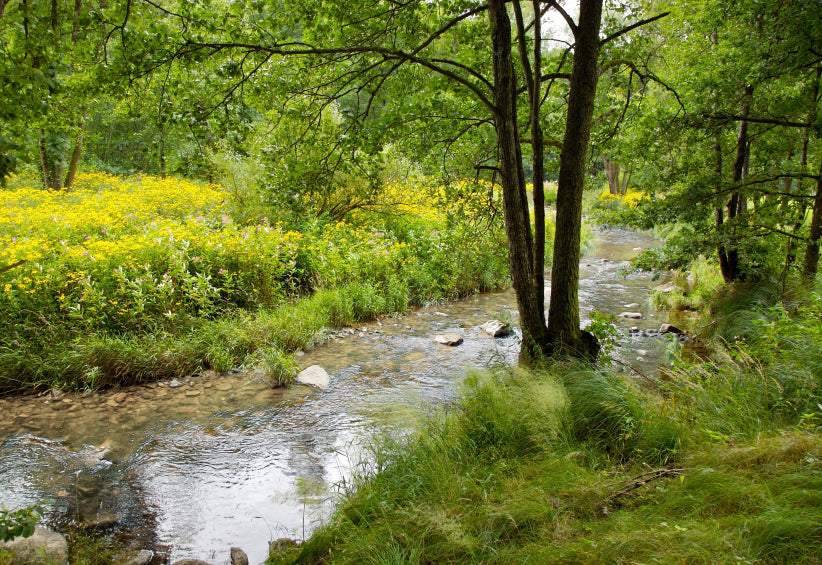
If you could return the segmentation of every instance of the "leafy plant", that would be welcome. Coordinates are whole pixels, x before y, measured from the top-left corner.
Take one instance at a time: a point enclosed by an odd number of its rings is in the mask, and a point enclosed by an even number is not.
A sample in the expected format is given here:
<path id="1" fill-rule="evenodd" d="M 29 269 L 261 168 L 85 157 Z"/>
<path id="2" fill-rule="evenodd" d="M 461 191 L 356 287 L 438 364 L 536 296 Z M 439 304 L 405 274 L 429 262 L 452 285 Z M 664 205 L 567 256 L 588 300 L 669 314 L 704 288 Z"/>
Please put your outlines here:
<path id="1" fill-rule="evenodd" d="M 43 514 L 43 509 L 38 505 L 34 505 L 13 512 L 8 510 L 3 506 L 0 510 L 0 541 L 10 541 L 17 537 L 28 538 L 33 534 L 36 526 Z"/>
<path id="2" fill-rule="evenodd" d="M 616 324 L 616 316 L 605 314 L 594 309 L 589 315 L 590 321 L 584 330 L 593 334 L 597 339 L 600 345 L 600 354 L 608 361 L 616 351 L 621 333 Z"/>

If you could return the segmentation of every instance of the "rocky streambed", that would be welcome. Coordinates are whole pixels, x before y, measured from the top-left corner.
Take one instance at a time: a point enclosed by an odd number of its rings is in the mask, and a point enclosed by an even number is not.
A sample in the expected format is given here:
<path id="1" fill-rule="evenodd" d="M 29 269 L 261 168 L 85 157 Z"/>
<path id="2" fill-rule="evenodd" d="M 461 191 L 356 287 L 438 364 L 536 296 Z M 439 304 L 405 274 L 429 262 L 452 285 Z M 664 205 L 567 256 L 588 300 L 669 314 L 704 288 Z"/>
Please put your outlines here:
<path id="1" fill-rule="evenodd" d="M 518 322 L 514 296 L 511 290 L 422 309 L 399 318 L 388 318 L 337 332 L 333 339 L 297 358 L 303 368 L 319 364 L 330 376 L 327 390 L 300 385 L 274 390 L 256 373 L 237 370 L 222 375 L 211 372 L 163 382 L 82 395 L 53 392 L 38 396 L 0 399 L 0 502 L 12 509 L 48 500 L 47 523 L 58 529 L 67 521 L 108 531 L 131 557 L 150 550 L 156 563 L 194 557 L 215 564 L 230 563 L 232 546 L 243 548 L 252 563 L 261 563 L 267 554 L 269 540 L 306 537 L 332 509 L 335 493 L 363 460 L 364 448 L 374 431 L 402 427 L 422 412 L 453 399 L 467 367 L 515 362 L 519 347 L 519 332 L 495 339 L 480 327 L 490 319 Z M 669 317 L 651 310 L 648 301 L 649 290 L 665 281 L 652 280 L 650 273 L 625 273 L 629 258 L 656 241 L 625 229 L 599 233 L 594 252 L 582 260 L 580 294 L 583 317 L 595 310 L 616 315 L 629 310 L 639 317 L 621 319 L 620 358 L 641 374 L 654 374 L 672 345 L 653 335 Z M 436 342 L 434 336 L 453 335 L 463 340 L 455 347 Z"/>

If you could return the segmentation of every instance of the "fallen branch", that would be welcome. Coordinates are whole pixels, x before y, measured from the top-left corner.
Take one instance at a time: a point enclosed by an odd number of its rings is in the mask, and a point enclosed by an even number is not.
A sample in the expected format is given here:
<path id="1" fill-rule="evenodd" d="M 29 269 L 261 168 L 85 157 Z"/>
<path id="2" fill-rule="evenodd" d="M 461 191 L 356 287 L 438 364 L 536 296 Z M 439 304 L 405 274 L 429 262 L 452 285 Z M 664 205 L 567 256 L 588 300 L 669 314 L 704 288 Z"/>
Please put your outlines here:
<path id="1" fill-rule="evenodd" d="M 651 481 L 665 477 L 674 476 L 679 476 L 683 474 L 684 469 L 678 468 L 661 468 L 644 473 L 633 478 L 621 488 L 610 495 L 607 500 L 612 501 L 650 483 Z"/>

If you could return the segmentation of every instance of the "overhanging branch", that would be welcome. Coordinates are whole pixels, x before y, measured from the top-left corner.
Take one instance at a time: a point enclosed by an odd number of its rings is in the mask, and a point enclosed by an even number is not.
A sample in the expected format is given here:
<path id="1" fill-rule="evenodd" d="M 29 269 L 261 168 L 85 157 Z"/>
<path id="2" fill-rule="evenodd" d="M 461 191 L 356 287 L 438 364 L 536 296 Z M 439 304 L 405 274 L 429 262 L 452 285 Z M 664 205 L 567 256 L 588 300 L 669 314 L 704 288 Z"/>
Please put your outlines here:
<path id="1" fill-rule="evenodd" d="M 669 15 L 671 12 L 665 12 L 660 14 L 635 23 L 614 33 L 600 41 L 600 47 L 615 39 L 637 28 L 656 21 Z"/>

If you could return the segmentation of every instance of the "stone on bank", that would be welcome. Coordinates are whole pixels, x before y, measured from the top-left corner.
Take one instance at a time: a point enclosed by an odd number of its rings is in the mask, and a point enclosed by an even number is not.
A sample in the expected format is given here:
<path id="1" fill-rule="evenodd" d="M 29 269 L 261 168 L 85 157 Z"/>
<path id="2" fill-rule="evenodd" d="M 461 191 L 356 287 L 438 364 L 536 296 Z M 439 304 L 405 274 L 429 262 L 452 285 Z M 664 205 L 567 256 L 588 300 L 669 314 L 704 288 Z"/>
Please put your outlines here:
<path id="1" fill-rule="evenodd" d="M 0 549 L 8 551 L 12 554 L 10 565 L 68 565 L 68 546 L 65 538 L 61 535 L 41 527 L 35 527 L 34 533 L 28 538 L 18 537 L 11 541 L 0 543 Z"/>

